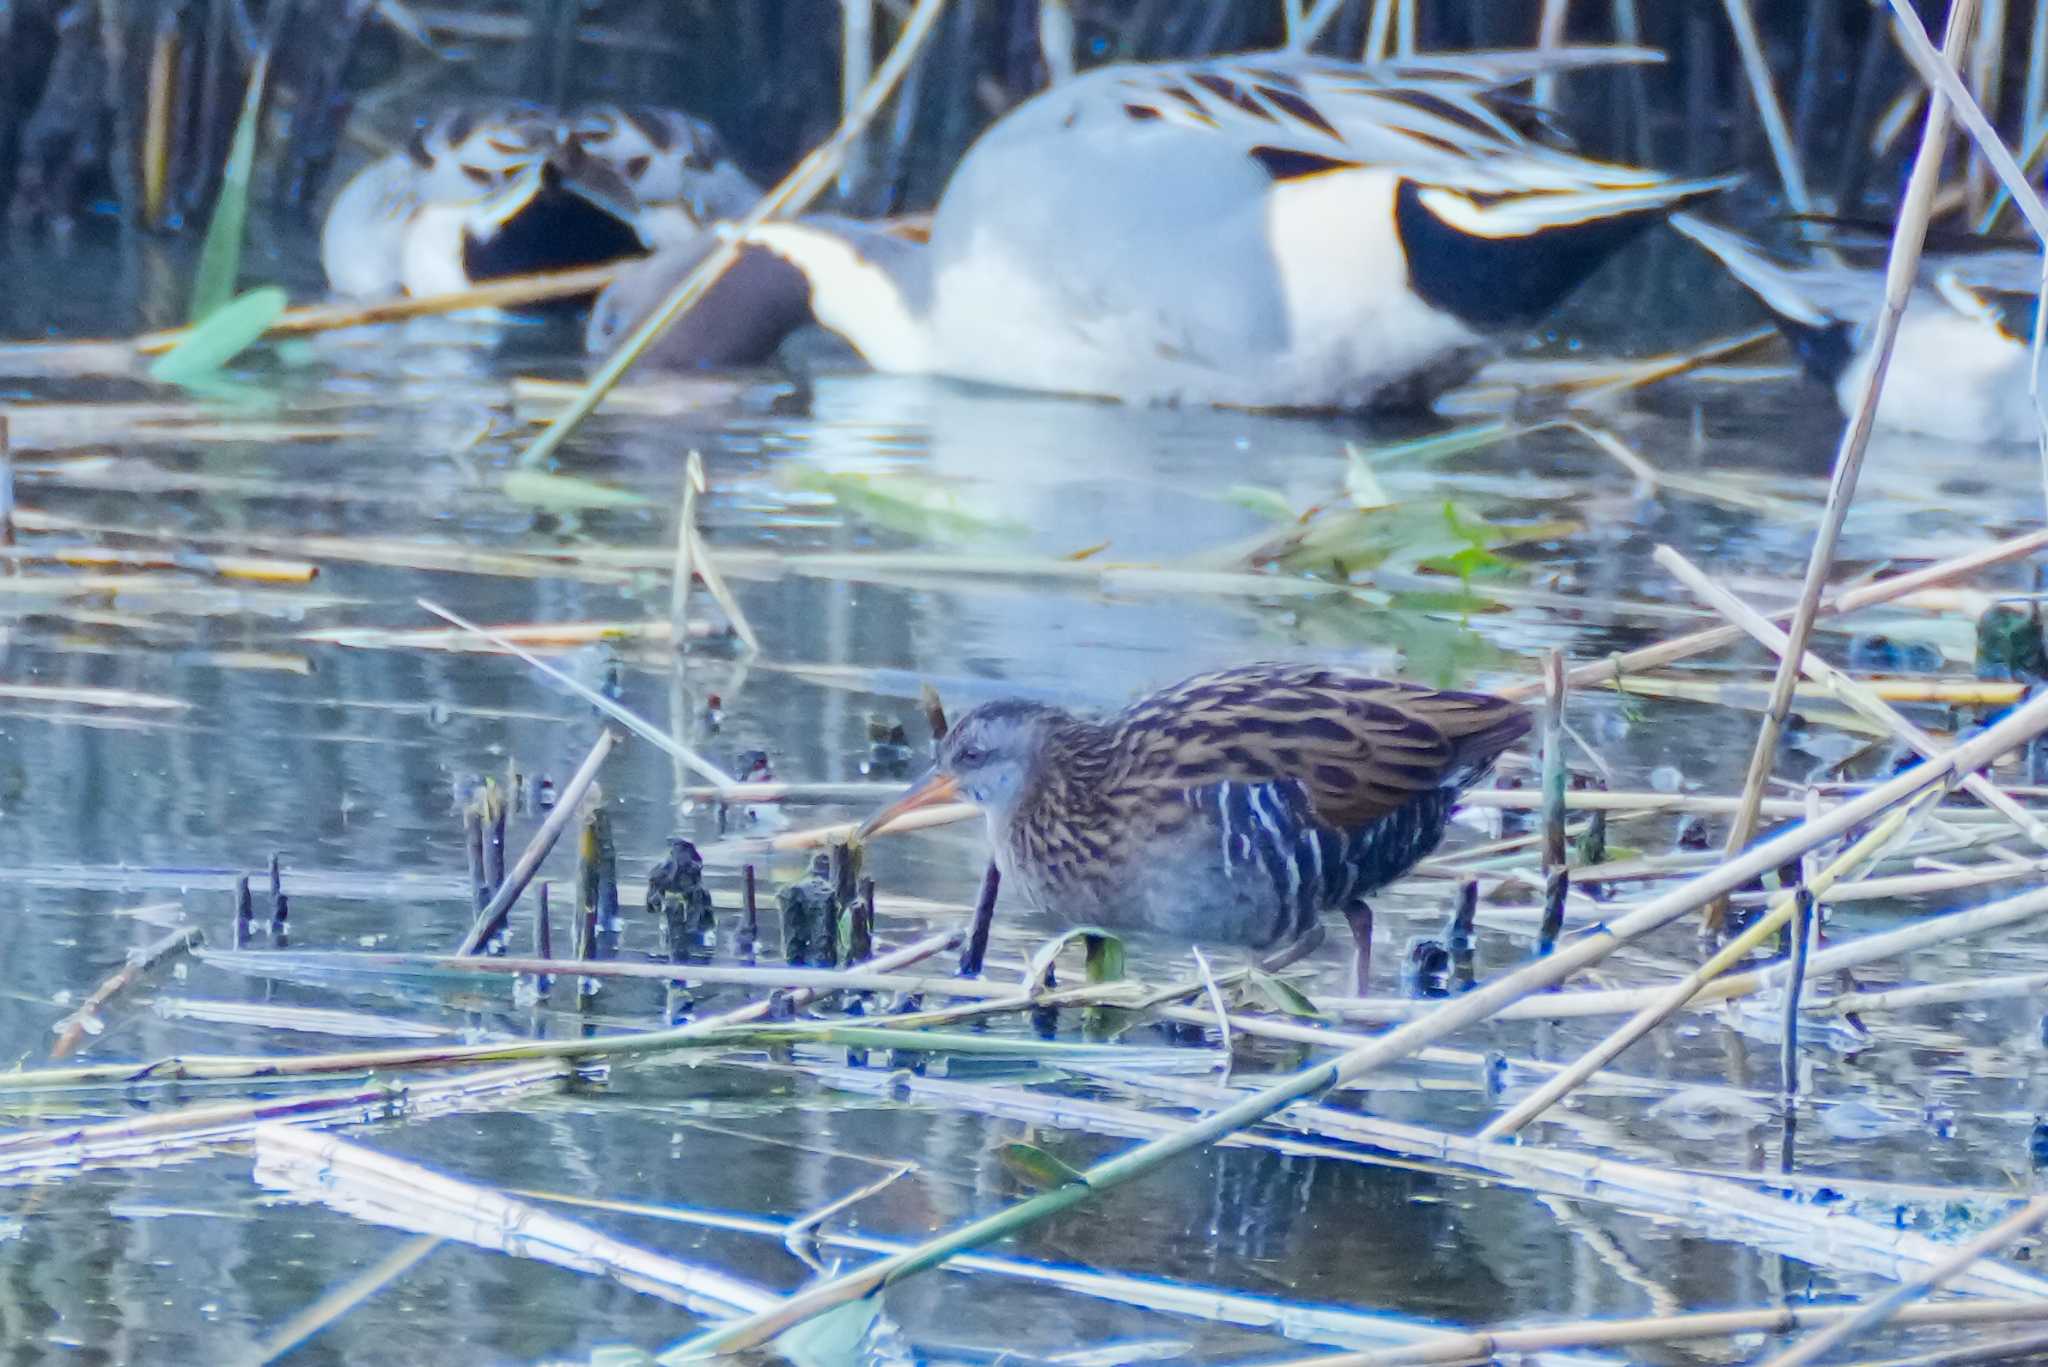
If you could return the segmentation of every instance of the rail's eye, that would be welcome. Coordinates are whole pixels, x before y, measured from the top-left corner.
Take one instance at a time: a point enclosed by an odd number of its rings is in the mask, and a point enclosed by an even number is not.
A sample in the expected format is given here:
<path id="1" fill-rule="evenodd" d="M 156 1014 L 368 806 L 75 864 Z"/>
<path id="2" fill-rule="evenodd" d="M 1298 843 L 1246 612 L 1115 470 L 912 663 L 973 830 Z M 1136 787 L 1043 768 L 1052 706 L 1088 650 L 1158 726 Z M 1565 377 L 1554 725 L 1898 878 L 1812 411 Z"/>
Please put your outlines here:
<path id="1" fill-rule="evenodd" d="M 467 178 L 477 185 L 488 188 L 496 183 L 497 177 L 494 172 L 488 169 L 465 163 L 461 167 L 462 172 Z"/>
<path id="2" fill-rule="evenodd" d="M 629 159 L 624 167 L 629 178 L 637 181 L 647 173 L 651 166 L 651 157 L 647 155 L 640 155 Z"/>

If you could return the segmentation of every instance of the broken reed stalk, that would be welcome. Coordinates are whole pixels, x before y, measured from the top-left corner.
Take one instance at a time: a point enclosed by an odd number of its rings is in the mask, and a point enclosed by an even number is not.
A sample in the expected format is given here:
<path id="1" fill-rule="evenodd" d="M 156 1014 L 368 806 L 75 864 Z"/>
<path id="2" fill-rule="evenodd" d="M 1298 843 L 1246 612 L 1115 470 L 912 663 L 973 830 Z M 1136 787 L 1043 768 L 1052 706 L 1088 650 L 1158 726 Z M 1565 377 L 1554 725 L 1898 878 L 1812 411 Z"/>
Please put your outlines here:
<path id="1" fill-rule="evenodd" d="M 1000 872 L 997 864 L 992 858 L 987 865 L 974 907 L 973 914 L 957 970 L 960 977 L 978 977 L 983 970 L 1000 886 Z"/>
<path id="2" fill-rule="evenodd" d="M 494 897 L 505 880 L 505 865 L 508 794 L 492 779 L 486 779 L 481 797 L 482 831 L 483 838 L 482 861 L 484 884 L 489 896 Z"/>
<path id="3" fill-rule="evenodd" d="M 254 909 L 249 879 L 245 873 L 237 876 L 233 893 L 234 909 L 234 926 L 232 934 L 232 946 L 237 949 L 246 949 L 253 935 Z"/>
<path id="4" fill-rule="evenodd" d="M 173 1056 L 149 1062 L 19 1071 L 0 1075 L 0 1091 L 29 1091 L 110 1081 L 128 1085 L 154 1080 L 243 1079 L 309 1076 L 368 1070 L 447 1066 L 470 1063 L 627 1056 L 664 1052 L 729 1037 L 731 1029 L 807 1003 L 838 987 L 798 987 L 674 1029 L 563 1040 L 513 1040 L 481 1044 L 365 1050 L 319 1055 L 217 1056 Z M 937 933 L 879 956 L 866 967 L 869 973 L 888 973 L 956 947 L 961 936 L 955 931 Z M 907 1044 L 899 1031 L 896 1045 Z"/>
<path id="5" fill-rule="evenodd" d="M 726 616 L 731 629 L 748 651 L 759 654 L 762 649 L 761 641 L 735 595 L 724 578 L 699 529 L 693 524 L 686 529 L 692 545 L 692 557 L 696 575 L 704 582 L 707 590 Z"/>
<path id="6" fill-rule="evenodd" d="M 1790 914 L 1795 899 L 1788 893 L 1740 935 L 1732 938 L 1689 975 L 1667 988 L 1656 989 L 1656 998 L 1525 1099 L 1478 1131 L 1477 1139 L 1494 1140 L 1512 1136 L 1647 1033 L 1684 1008 L 1708 983 L 1744 959 L 1751 950 L 1768 940 Z M 1816 890 L 1829 885 L 1878 853 L 1902 829 L 1913 810 L 1927 801 L 1923 797 L 1892 810 L 1813 882 Z"/>
<path id="7" fill-rule="evenodd" d="M 288 942 L 289 898 L 283 890 L 280 853 L 272 852 L 268 867 L 271 913 L 270 930 L 274 946 L 284 948 Z"/>
<path id="8" fill-rule="evenodd" d="M 1940 751 L 1940 743 L 1858 682 L 1808 651 L 1795 662 L 1798 670 L 1865 717 L 1886 728 L 1923 758 Z M 1658 546 L 1652 558 L 1681 581 L 1687 588 L 1785 661 L 1790 661 L 1790 638 L 1742 600 L 1718 585 L 1671 546 Z M 1971 774 L 1962 781 L 1963 788 L 2008 819 L 2035 845 L 2048 849 L 2048 826 L 1981 774 Z"/>
<path id="9" fill-rule="evenodd" d="M 596 690 L 550 665 L 502 634 L 480 626 L 427 599 L 414 599 L 418 606 L 518 658 L 643 739 L 647 740 L 712 783 L 724 788 L 733 785 L 733 778 L 687 745 Z"/>
<path id="10" fill-rule="evenodd" d="M 602 935 L 616 931 L 620 920 L 615 843 L 609 810 L 605 805 L 601 786 L 593 783 L 579 805 L 581 825 L 578 846 L 577 960 L 594 960 L 604 957 Z M 594 979 L 584 978 L 580 984 L 583 995 L 594 995 L 600 984 Z"/>
<path id="11" fill-rule="evenodd" d="M 759 929 L 757 876 L 755 864 L 747 863 L 742 869 L 742 920 L 734 947 L 736 956 L 744 963 L 752 963 L 757 950 Z"/>
<path id="12" fill-rule="evenodd" d="M 1543 679 L 1545 704 L 1543 718 L 1541 776 L 1543 846 L 1541 868 L 1546 875 L 1565 866 L 1568 856 L 1566 837 L 1566 778 L 1564 710 L 1565 685 L 1562 653 L 1554 648 L 1546 653 Z"/>
<path id="13" fill-rule="evenodd" d="M 1545 707 L 1543 717 L 1541 776 L 1542 871 L 1544 880 L 1545 911 L 1539 930 L 1537 954 L 1550 954 L 1561 932 L 1570 883 L 1566 834 L 1566 731 L 1564 719 L 1565 675 L 1562 653 L 1554 648 L 1546 653 L 1544 672 Z"/>
<path id="14" fill-rule="evenodd" d="M 467 875 L 471 891 L 472 914 L 480 912 L 491 901 L 491 892 L 484 866 L 484 822 L 481 785 L 476 784 L 462 808 L 462 823 Z"/>
<path id="15" fill-rule="evenodd" d="M 264 1186 L 319 1199 L 356 1216 L 416 1232 L 445 1235 L 480 1248 L 511 1253 L 611 1277 L 624 1286 L 680 1304 L 701 1315 L 753 1310 L 774 1300 L 771 1292 L 712 1269 L 688 1265 L 627 1243 L 484 1187 L 381 1153 L 338 1136 L 270 1122 L 254 1131 L 255 1179 Z"/>
<path id="16" fill-rule="evenodd" d="M 49 1054 L 53 1060 L 67 1058 L 79 1048 L 102 1008 L 171 956 L 188 951 L 204 938 L 198 927 L 182 927 L 174 930 L 145 946 L 130 950 L 125 965 L 100 983 L 61 1024 L 62 1028 Z"/>
<path id="17" fill-rule="evenodd" d="M 1146 1142 L 1087 1169 L 1077 1180 L 933 1237 L 909 1253 L 872 1263 L 791 1295 L 774 1310 L 711 1329 L 662 1355 L 663 1364 L 767 1342 L 781 1332 L 881 1287 L 943 1264 L 952 1254 L 1000 1238 L 1155 1169 L 1168 1160 L 1264 1119 L 1298 1100 L 1363 1076 L 1471 1024 L 1489 1018 L 1511 1002 L 1547 988 L 1611 954 L 1616 948 L 1661 927 L 1958 773 L 1972 771 L 2048 729 L 2048 693 L 2014 711 L 1940 760 L 1928 760 L 1817 820 L 1777 835 L 1609 923 L 1606 935 L 1585 937 L 1438 1006 L 1427 1015 Z"/>
<path id="18" fill-rule="evenodd" d="M 1949 101 L 1937 92 L 1930 95 L 1922 133 L 1892 238 L 1886 274 L 1884 301 L 1871 333 L 1869 366 L 1861 382 L 1856 405 L 1837 450 L 1827 503 L 1806 567 L 1798 602 L 1787 632 L 1788 648 L 1776 672 L 1743 788 L 1743 805 L 1733 820 L 1724 849 L 1731 858 L 1751 841 L 1756 825 L 1756 808 L 1768 781 L 1812 631 L 1841 530 L 1854 497 L 1882 389 L 1906 303 L 1917 280 L 1919 262 L 1948 137 Z M 1951 0 L 1944 52 L 1950 58 L 1959 55 L 1968 38 L 1976 0 Z M 1717 900 L 1703 920 L 1703 932 L 1717 933 L 1725 916 L 1726 901 Z"/>
<path id="19" fill-rule="evenodd" d="M 928 683 L 920 685 L 920 708 L 926 720 L 932 735 L 932 740 L 935 747 L 945 739 L 949 725 L 943 705 L 936 688 Z"/>
<path id="20" fill-rule="evenodd" d="M 830 137 L 809 154 L 722 236 L 717 247 L 619 344 L 570 403 L 554 417 L 517 458 L 520 468 L 534 468 L 549 459 L 566 439 L 595 409 L 643 353 L 714 284 L 739 257 L 748 234 L 768 220 L 801 210 L 829 185 L 839 166 L 908 69 L 945 7 L 945 0 L 916 0 L 894 43 L 859 99 L 850 107 Z"/>
<path id="21" fill-rule="evenodd" d="M 601 731 L 588 756 L 557 797 L 556 804 L 529 842 L 490 901 L 478 911 L 475 921 L 455 951 L 459 955 L 475 954 L 502 930 L 511 910 L 577 812 L 579 804 L 617 741 L 615 733 L 607 729 Z"/>
<path id="22" fill-rule="evenodd" d="M 1982 1257 L 1994 1254 L 2048 1220 L 2048 1197 L 2038 1197 L 1980 1235 L 1958 1246 L 1951 1256 L 1858 1307 L 1853 1313 L 1804 1339 L 1788 1351 L 1770 1359 L 1764 1367 L 1797 1367 L 1815 1360 L 1839 1345 L 1886 1322 L 1908 1303 L 1941 1286 Z"/>
<path id="23" fill-rule="evenodd" d="M 1815 903 L 1813 890 L 1803 881 L 1795 891 L 1790 924 L 1790 945 L 1787 957 L 1788 969 L 1782 1002 L 1783 1028 L 1781 1039 L 1780 1090 L 1788 1113 L 1799 1090 L 1798 1059 L 1799 1054 L 1798 1019 L 1813 930 Z"/>
<path id="24" fill-rule="evenodd" d="M 707 489 L 701 453 L 693 448 L 687 455 L 679 508 L 670 602 L 672 648 L 679 653 L 688 653 L 688 605 L 695 572 L 693 552 L 697 497 Z"/>
<path id="25" fill-rule="evenodd" d="M 545 962 L 552 960 L 552 932 L 549 882 L 543 880 L 538 886 L 533 941 L 535 959 Z M 548 976 L 544 971 L 535 975 L 544 983 Z"/>
<path id="26" fill-rule="evenodd" d="M 0 547 L 12 547 L 15 543 L 15 496 L 11 441 L 7 415 L 0 412 Z"/>

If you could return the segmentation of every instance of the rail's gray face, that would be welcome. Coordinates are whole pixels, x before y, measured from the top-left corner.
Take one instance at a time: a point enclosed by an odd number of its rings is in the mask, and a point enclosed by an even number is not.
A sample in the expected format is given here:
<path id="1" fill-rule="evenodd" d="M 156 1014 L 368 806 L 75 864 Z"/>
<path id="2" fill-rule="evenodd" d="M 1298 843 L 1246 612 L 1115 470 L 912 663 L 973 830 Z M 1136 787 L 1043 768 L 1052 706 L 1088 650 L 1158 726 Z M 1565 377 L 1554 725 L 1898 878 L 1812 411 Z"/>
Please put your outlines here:
<path id="1" fill-rule="evenodd" d="M 948 731 L 935 766 L 898 799 L 868 818 L 857 833 L 861 839 L 905 812 L 964 796 L 983 809 L 993 831 L 1011 818 L 1038 773 L 1048 735 L 1065 714 L 1043 705 L 1018 701 L 1003 701 L 981 705 L 962 716 Z"/>
<path id="2" fill-rule="evenodd" d="M 976 707 L 958 720 L 942 744 L 935 771 L 952 779 L 960 792 L 985 810 L 993 824 L 1007 819 L 1027 792 L 1042 762 L 1047 736 L 1062 714 L 1036 703 L 998 702 Z"/>

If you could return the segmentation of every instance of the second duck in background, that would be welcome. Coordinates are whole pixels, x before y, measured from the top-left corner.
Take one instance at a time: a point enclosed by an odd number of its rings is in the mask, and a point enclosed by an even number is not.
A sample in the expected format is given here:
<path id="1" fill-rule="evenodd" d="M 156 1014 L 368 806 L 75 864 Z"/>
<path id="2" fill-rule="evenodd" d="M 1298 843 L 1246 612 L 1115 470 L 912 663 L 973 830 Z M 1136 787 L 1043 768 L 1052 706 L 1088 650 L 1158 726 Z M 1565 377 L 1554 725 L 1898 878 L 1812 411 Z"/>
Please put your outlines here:
<path id="1" fill-rule="evenodd" d="M 1990 248 L 1969 253 L 1923 257 L 1920 279 L 1907 303 L 1874 417 L 1879 427 L 1966 442 L 2032 442 L 2043 425 L 2030 391 L 2031 352 L 2042 266 L 2038 251 Z M 1798 266 L 1783 264 L 1734 232 L 1683 214 L 1672 225 L 1713 255 L 1766 307 L 1811 376 L 1831 389 L 1846 416 L 1852 412 L 1872 362 L 1871 328 L 1884 294 L 1884 263 L 1858 265 L 1817 259 Z"/>

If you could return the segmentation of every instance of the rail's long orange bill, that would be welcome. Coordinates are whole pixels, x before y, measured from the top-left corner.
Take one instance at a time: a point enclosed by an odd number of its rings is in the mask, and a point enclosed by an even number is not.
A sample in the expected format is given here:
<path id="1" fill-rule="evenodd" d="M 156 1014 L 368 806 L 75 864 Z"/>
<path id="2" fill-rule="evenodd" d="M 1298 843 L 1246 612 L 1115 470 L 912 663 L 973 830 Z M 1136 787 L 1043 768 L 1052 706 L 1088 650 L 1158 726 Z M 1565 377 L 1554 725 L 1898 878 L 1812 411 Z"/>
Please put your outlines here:
<path id="1" fill-rule="evenodd" d="M 874 813 L 864 821 L 855 833 L 856 839 L 863 840 L 904 813 L 950 800 L 957 796 L 959 788 L 956 778 L 934 772 L 923 777 L 894 802 Z"/>

